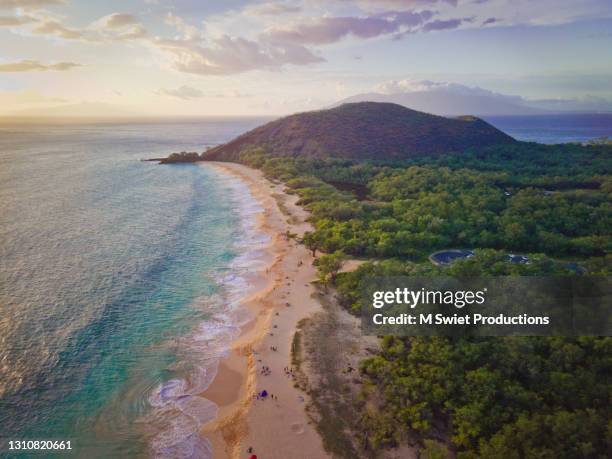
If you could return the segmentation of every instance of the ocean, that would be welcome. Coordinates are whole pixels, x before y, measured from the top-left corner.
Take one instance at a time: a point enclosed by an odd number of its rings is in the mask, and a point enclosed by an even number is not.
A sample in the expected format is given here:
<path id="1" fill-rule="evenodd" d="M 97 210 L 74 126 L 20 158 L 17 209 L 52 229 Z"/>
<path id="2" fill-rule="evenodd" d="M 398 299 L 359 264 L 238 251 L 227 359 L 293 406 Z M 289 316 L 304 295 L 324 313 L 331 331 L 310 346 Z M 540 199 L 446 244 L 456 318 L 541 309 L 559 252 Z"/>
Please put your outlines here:
<path id="1" fill-rule="evenodd" d="M 208 386 L 228 345 L 249 318 L 237 305 L 248 289 L 244 276 L 258 267 L 259 251 L 269 240 L 256 229 L 255 220 L 260 208 L 243 182 L 208 165 L 160 165 L 140 159 L 164 156 L 174 151 L 202 151 L 205 147 L 221 143 L 262 123 L 261 118 L 101 124 L 29 125 L 0 124 L 0 445 L 9 440 L 70 440 L 79 457 L 210 457 L 210 442 L 198 433 L 202 425 L 215 417 L 217 406 L 198 395 Z M 488 120 L 520 140 L 534 140 L 550 143 L 585 140 L 612 134 L 610 115 L 594 117 L 562 118 L 507 117 Z"/>
<path id="2" fill-rule="evenodd" d="M 0 125 L 0 441 L 5 449 L 4 440 L 70 440 L 79 457 L 135 457 L 153 454 L 162 457 L 208 457 L 210 445 L 195 432 L 216 414 L 216 405 L 194 394 L 202 392 L 214 376 L 218 360 L 248 317 L 236 305 L 247 289 L 240 274 L 257 267 L 258 249 L 267 239 L 255 229 L 255 217 L 260 208 L 244 183 L 209 166 L 183 165 L 163 166 L 140 159 L 163 156 L 173 151 L 201 151 L 205 146 L 221 143 L 261 123 L 258 119 L 196 121 L 189 123 L 164 123 L 43 126 Z"/>
<path id="3" fill-rule="evenodd" d="M 548 144 L 567 143 L 581 143 L 590 140 L 605 137 L 612 138 L 612 113 L 607 114 L 570 114 L 548 115 L 514 116 L 488 116 L 482 117 L 489 123 L 518 140 Z"/>

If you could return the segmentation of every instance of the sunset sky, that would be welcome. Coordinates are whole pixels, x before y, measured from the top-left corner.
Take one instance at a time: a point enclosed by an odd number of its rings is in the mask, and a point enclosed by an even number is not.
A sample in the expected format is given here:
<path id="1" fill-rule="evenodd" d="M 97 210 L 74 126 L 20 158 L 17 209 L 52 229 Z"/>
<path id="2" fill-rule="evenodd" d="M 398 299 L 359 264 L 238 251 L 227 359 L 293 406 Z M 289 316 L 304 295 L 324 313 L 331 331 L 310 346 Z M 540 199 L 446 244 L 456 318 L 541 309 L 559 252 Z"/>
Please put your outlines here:
<path id="1" fill-rule="evenodd" d="M 273 115 L 323 107 L 357 93 L 420 90 L 431 85 L 457 84 L 530 99 L 577 99 L 588 102 L 612 102 L 612 2 L 608 0 L 323 0 L 281 1 L 112 0 L 98 1 L 40 0 L 0 0 L 0 115 L 72 114 L 77 115 Z"/>

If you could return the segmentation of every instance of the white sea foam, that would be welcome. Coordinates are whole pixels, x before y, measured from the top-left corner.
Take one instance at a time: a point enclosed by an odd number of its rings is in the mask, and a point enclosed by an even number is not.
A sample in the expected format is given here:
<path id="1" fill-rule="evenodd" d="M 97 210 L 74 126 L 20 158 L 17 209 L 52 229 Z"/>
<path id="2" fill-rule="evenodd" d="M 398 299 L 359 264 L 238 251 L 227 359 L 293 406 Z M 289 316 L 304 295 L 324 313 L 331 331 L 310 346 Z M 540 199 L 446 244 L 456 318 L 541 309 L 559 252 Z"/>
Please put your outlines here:
<path id="1" fill-rule="evenodd" d="M 252 195 L 246 183 L 232 176 L 222 174 L 219 178 L 219 184 L 226 192 L 228 201 L 239 218 L 232 234 L 227 236 L 233 240 L 233 251 L 238 254 L 230 261 L 227 271 L 221 272 L 215 279 L 219 286 L 219 291 L 216 295 L 199 299 L 200 306 L 211 313 L 207 320 L 201 323 L 187 336 L 180 340 L 177 353 L 179 362 L 172 368 L 182 377 L 168 380 L 160 384 L 149 396 L 151 424 L 163 426 L 151 439 L 151 447 L 154 457 L 165 458 L 198 458 L 205 459 L 213 457 L 211 443 L 199 433 L 203 425 L 215 419 L 219 409 L 213 402 L 198 395 L 207 389 L 215 377 L 220 359 L 227 355 L 232 341 L 239 335 L 241 327 L 252 319 L 248 310 L 239 306 L 255 288 L 249 281 L 249 275 L 264 268 L 265 260 L 265 249 L 272 239 L 258 229 L 258 216 L 264 209 Z"/>

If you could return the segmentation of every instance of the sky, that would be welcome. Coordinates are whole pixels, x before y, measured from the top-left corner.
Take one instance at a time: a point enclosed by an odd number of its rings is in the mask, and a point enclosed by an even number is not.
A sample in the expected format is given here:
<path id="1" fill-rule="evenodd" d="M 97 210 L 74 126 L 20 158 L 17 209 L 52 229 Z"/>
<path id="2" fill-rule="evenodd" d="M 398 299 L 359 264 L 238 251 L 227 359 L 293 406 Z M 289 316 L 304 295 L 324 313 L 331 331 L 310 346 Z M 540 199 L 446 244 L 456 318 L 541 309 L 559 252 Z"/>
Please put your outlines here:
<path id="1" fill-rule="evenodd" d="M 0 115 L 194 116 L 276 115 L 321 108 L 358 93 L 421 90 L 442 85 L 517 96 L 525 100 L 551 100 L 597 106 L 612 104 L 612 0 L 264 0 L 260 1 L 226 0 L 0 0 Z"/>

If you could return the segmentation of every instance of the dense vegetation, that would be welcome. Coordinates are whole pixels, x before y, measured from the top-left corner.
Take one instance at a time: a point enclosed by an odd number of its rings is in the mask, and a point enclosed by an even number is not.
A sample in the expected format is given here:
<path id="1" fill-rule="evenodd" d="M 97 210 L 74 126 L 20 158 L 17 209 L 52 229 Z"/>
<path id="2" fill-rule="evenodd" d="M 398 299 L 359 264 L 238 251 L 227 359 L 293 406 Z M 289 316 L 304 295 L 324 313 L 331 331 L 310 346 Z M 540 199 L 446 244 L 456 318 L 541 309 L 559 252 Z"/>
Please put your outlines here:
<path id="1" fill-rule="evenodd" d="M 476 153 L 425 160 L 420 158 L 417 164 L 385 165 L 325 159 L 285 158 L 270 158 L 261 150 L 251 150 L 242 154 L 241 161 L 262 168 L 268 176 L 285 181 L 289 188 L 300 195 L 301 203 L 311 210 L 316 229 L 305 242 L 326 253 L 339 250 L 356 257 L 422 259 L 434 250 L 451 247 L 491 248 L 519 252 L 542 252 L 554 257 L 601 257 L 610 251 L 612 221 L 610 159 L 610 147 L 584 147 L 578 146 L 556 147 L 524 144 L 519 146 L 489 148 L 484 160 Z M 365 188 L 369 199 L 357 200 L 357 195 L 364 195 Z M 541 174 L 546 169 L 553 170 L 553 175 Z"/>
<path id="2" fill-rule="evenodd" d="M 420 434 L 426 438 L 439 439 L 447 451 L 454 450 L 462 458 L 523 458 L 528 457 L 549 458 L 606 457 L 612 446 L 612 424 L 610 420 L 610 372 L 612 349 L 612 338 L 517 338 L 457 339 L 441 337 L 399 339 L 386 336 L 382 341 L 382 354 L 363 363 L 363 370 L 385 399 L 383 409 L 365 414 L 364 431 L 372 432 L 367 441 L 375 448 L 384 445 L 392 445 L 409 434 Z"/>
<path id="3" fill-rule="evenodd" d="M 345 104 L 335 108 L 296 114 L 279 119 L 246 133 L 230 142 L 207 151 L 204 156 L 208 159 L 236 160 L 243 149 L 263 145 L 271 156 L 330 157 L 361 159 L 391 159 L 396 160 L 449 152 L 460 152 L 472 147 L 515 143 L 515 140 L 484 121 L 474 117 L 446 118 L 412 110 L 396 104 L 367 102 Z"/>
<path id="4" fill-rule="evenodd" d="M 612 445 L 612 339 L 595 337 L 482 338 L 412 337 L 404 338 L 384 337 L 380 354 L 361 363 L 366 379 L 365 392 L 371 397 L 383 397 L 378 409 L 368 409 L 363 418 L 364 442 L 374 449 L 407 441 L 423 445 L 422 457 L 447 457 L 451 452 L 461 458 L 585 458 L 606 457 Z M 411 275 L 572 275 L 565 265 L 542 255 L 534 256 L 530 264 L 511 264 L 503 251 L 479 250 L 473 258 L 457 261 L 447 268 L 424 264 L 390 260 L 365 264 L 353 272 L 340 274 L 335 278 L 341 301 L 349 310 L 358 310 L 361 283 L 370 276 Z M 600 259 L 600 263 L 589 265 L 596 274 L 610 274 L 610 263 Z"/>
<path id="5" fill-rule="evenodd" d="M 261 148 L 242 152 L 240 161 L 263 170 L 268 177 L 285 182 L 311 212 L 314 230 L 303 239 L 312 250 L 326 252 L 318 261 L 321 281 L 336 286 L 341 304 L 355 312 L 362 281 L 372 275 L 576 275 L 566 259 L 575 259 L 592 274 L 608 275 L 612 272 L 611 241 L 612 146 L 550 146 L 521 144 L 400 163 L 357 163 L 348 160 L 269 157 Z M 612 339 L 595 337 L 515 338 L 385 338 L 380 354 L 363 362 L 364 394 L 369 401 L 363 413 L 362 444 L 370 451 L 407 442 L 420 445 L 422 457 L 503 458 L 607 458 L 612 450 Z M 434 266 L 425 258 L 431 251 L 451 247 L 475 248 L 475 256 L 444 267 Z M 363 264 L 354 272 L 337 274 L 343 256 L 372 257 L 376 261 Z M 511 263 L 507 256 L 509 251 L 529 253 L 530 264 Z"/>

